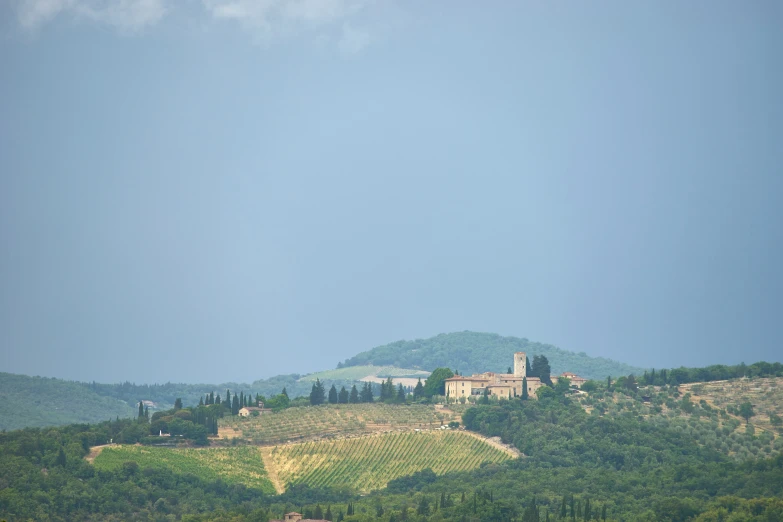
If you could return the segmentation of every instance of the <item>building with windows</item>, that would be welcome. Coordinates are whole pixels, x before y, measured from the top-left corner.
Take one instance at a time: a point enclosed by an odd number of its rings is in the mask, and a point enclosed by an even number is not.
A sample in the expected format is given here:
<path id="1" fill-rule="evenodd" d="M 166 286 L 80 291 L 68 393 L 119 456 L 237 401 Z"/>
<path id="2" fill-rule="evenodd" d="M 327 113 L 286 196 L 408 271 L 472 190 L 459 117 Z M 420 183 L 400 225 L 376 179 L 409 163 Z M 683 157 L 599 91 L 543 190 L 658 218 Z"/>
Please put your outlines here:
<path id="1" fill-rule="evenodd" d="M 526 374 L 526 352 L 516 352 L 514 356 L 514 374 L 487 372 L 470 376 L 455 376 L 445 380 L 446 395 L 449 400 L 457 400 L 471 396 L 492 395 L 502 398 L 510 398 L 522 396 L 523 380 Z M 543 385 L 538 377 L 527 377 L 528 394 L 533 397 L 536 390 Z"/>
<path id="2" fill-rule="evenodd" d="M 526 377 L 527 371 L 526 365 L 527 359 L 525 352 L 515 352 L 514 357 L 514 370 L 512 374 L 503 373 L 487 372 L 470 376 L 455 376 L 445 380 L 446 399 L 453 401 L 474 396 L 488 395 L 508 399 L 515 397 L 521 397 L 523 393 L 523 380 L 526 378 L 527 390 L 529 397 L 536 398 L 536 390 L 545 385 L 538 377 Z M 571 380 L 572 387 L 579 387 L 587 380 L 569 372 L 565 372 L 561 375 Z M 553 383 L 558 378 L 553 377 Z"/>

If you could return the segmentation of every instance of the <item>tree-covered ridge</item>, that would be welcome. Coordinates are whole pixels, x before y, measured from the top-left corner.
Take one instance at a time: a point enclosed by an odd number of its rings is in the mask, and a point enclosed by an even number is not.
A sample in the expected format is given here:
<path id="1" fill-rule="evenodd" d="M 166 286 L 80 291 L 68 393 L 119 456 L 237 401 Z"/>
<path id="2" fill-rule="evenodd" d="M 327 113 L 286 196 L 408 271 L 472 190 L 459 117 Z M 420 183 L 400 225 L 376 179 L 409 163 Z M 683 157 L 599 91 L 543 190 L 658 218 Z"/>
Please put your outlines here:
<path id="1" fill-rule="evenodd" d="M 438 335 L 432 338 L 409 341 L 404 340 L 371 349 L 348 359 L 337 367 L 356 366 L 360 365 L 393 366 L 404 368 L 418 368 L 430 371 L 438 367 L 447 367 L 466 375 L 488 371 L 504 372 L 512 362 L 514 352 L 526 352 L 531 359 L 534 355 L 545 355 L 550 362 L 553 376 L 568 370 L 587 378 L 603 379 L 610 375 L 627 375 L 633 373 L 640 374 L 643 369 L 601 357 L 591 357 L 583 353 L 573 353 L 548 344 L 533 342 L 523 338 L 505 337 L 496 334 L 465 331 Z"/>
<path id="2" fill-rule="evenodd" d="M 110 396 L 105 396 L 81 383 L 50 378 L 26 376 L 0 372 L 0 430 L 10 430 L 28 427 L 40 427 L 60 424 L 83 423 L 93 423 L 117 417 L 129 417 L 135 414 L 134 407 L 128 403 Z"/>

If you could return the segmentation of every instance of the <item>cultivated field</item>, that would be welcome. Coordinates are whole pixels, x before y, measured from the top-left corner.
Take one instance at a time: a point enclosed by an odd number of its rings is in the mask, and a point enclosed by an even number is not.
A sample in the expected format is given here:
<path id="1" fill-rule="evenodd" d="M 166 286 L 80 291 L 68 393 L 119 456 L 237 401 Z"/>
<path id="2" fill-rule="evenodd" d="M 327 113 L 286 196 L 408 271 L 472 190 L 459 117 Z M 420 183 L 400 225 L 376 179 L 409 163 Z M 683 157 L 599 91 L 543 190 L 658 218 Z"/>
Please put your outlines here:
<path id="1" fill-rule="evenodd" d="M 242 483 L 249 487 L 257 488 L 271 494 L 275 494 L 275 488 L 267 475 L 261 454 L 258 449 L 253 447 L 186 449 L 129 445 L 104 447 L 93 462 L 97 469 L 113 470 L 122 468 L 128 462 L 135 462 L 140 469 L 149 468 L 166 469 L 179 473 L 189 473 L 209 482 L 219 478 L 228 483 Z"/>
<path id="2" fill-rule="evenodd" d="M 405 431 L 436 428 L 453 420 L 460 420 L 459 415 L 450 410 L 438 409 L 430 405 L 391 405 L 374 403 L 376 404 L 330 405 L 300 408 L 290 408 L 277 413 L 248 418 L 226 417 L 220 420 L 219 437 L 224 439 L 239 438 L 255 444 L 267 445 L 314 439 L 334 438 L 339 436 L 367 434 L 375 432 L 396 430 Z"/>
<path id="3" fill-rule="evenodd" d="M 501 462 L 512 458 L 508 453 L 489 444 L 470 434 L 453 430 L 435 430 L 430 431 L 399 433 L 388 433 L 330 441 L 310 442 L 267 448 L 267 454 L 271 459 L 269 467 L 274 467 L 281 483 L 289 485 L 304 484 L 315 486 L 347 487 L 363 493 L 382 488 L 391 480 L 429 468 L 437 474 L 475 469 L 483 462 Z"/>
<path id="4" fill-rule="evenodd" d="M 770 421 L 770 413 L 783 417 L 783 377 L 739 379 L 680 385 L 681 391 L 692 393 L 694 403 L 704 399 L 711 406 L 719 409 L 730 410 L 729 414 L 739 417 L 733 414 L 743 402 L 749 402 L 753 405 L 755 414 L 749 421 L 758 428 L 768 431 L 777 431 Z"/>
<path id="5" fill-rule="evenodd" d="M 700 444 L 741 461 L 757 458 L 773 457 L 783 452 L 783 425 L 773 425 L 772 419 L 783 416 L 783 377 L 771 378 L 759 378 L 684 384 L 677 387 L 660 387 L 642 386 L 635 395 L 616 390 L 612 392 L 599 391 L 579 396 L 578 400 L 588 412 L 601 415 L 616 416 L 630 413 L 654 423 L 686 433 Z M 749 418 L 749 424 L 740 414 L 740 405 L 745 402 L 751 402 L 755 415 Z M 647 402 L 641 397 L 650 397 Z"/>

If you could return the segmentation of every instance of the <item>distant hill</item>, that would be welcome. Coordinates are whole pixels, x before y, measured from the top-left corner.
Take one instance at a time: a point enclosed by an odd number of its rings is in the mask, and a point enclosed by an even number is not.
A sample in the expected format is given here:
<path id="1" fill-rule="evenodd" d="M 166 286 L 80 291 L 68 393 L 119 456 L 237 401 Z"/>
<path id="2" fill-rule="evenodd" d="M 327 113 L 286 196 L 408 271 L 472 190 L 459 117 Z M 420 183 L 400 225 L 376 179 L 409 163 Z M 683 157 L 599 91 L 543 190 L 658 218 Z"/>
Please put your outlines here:
<path id="1" fill-rule="evenodd" d="M 103 421 L 117 417 L 125 418 L 135 414 L 135 410 L 125 402 L 111 397 L 103 396 L 81 383 L 51 378 L 33 377 L 0 372 L 0 430 L 10 430 L 28 427 L 40 427 L 76 423 L 90 423 Z"/>
<path id="2" fill-rule="evenodd" d="M 488 371 L 503 372 L 513 364 L 513 352 L 525 351 L 532 362 L 533 355 L 545 355 L 549 361 L 553 375 L 569 370 L 591 379 L 604 379 L 608 376 L 617 376 L 642 373 L 644 369 L 600 357 L 591 357 L 585 354 L 567 351 L 548 344 L 533 342 L 523 338 L 505 337 L 496 334 L 465 331 L 455 333 L 441 334 L 431 338 L 408 341 L 403 340 L 371 349 L 348 359 L 337 367 L 347 367 L 364 365 L 391 366 L 420 369 L 431 371 L 438 367 L 448 367 L 466 375 Z"/>

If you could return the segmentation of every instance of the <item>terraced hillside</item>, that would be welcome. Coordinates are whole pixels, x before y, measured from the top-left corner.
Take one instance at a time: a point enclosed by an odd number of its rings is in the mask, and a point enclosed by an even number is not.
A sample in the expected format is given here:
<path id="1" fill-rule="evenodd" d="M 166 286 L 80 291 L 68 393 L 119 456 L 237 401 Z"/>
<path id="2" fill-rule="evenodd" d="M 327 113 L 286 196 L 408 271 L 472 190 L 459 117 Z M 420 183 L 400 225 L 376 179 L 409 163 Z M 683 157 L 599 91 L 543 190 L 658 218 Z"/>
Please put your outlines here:
<path id="1" fill-rule="evenodd" d="M 635 392 L 625 389 L 614 389 L 608 393 L 603 387 L 587 395 L 580 395 L 579 400 L 586 410 L 596 415 L 619 416 L 630 414 L 655 424 L 665 426 L 690 435 L 700 444 L 740 461 L 775 456 L 783 452 L 783 425 L 779 424 L 783 413 L 783 377 L 740 379 L 686 384 L 675 387 L 642 386 Z M 747 421 L 740 414 L 740 405 L 746 402 L 752 403 L 754 414 Z"/>
<path id="2" fill-rule="evenodd" d="M 275 488 L 269 479 L 259 449 L 253 447 L 186 449 L 127 445 L 104 448 L 95 458 L 93 463 L 96 469 L 115 470 L 125 467 L 127 462 L 135 462 L 139 468 L 167 469 L 180 474 L 191 474 L 207 481 L 214 481 L 219 478 L 228 483 L 242 483 L 249 487 L 257 488 L 269 494 L 275 494 Z"/>
<path id="3" fill-rule="evenodd" d="M 475 469 L 483 462 L 500 462 L 513 458 L 509 454 L 468 433 L 452 430 L 433 430 L 429 431 L 398 433 L 387 433 L 329 441 L 315 441 L 263 449 L 270 468 L 274 467 L 281 483 L 288 485 L 305 484 L 313 486 L 347 487 L 363 493 L 382 488 L 391 480 L 429 468 L 437 474 Z"/>
<path id="4" fill-rule="evenodd" d="M 224 439 L 239 438 L 255 444 L 267 445 L 306 440 L 333 438 L 339 436 L 366 434 L 381 431 L 423 429 L 436 428 L 453 420 L 459 421 L 459 415 L 450 410 L 438 409 L 429 405 L 352 404 L 350 405 L 329 405 L 301 408 L 292 408 L 271 414 L 248 418 L 228 417 L 221 419 L 219 427 L 219 437 Z"/>

